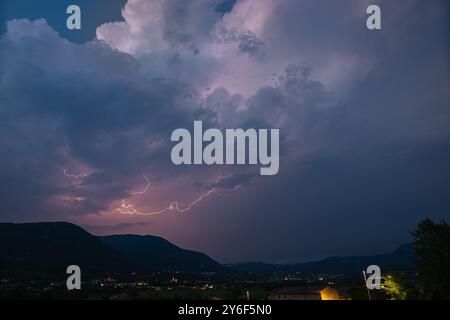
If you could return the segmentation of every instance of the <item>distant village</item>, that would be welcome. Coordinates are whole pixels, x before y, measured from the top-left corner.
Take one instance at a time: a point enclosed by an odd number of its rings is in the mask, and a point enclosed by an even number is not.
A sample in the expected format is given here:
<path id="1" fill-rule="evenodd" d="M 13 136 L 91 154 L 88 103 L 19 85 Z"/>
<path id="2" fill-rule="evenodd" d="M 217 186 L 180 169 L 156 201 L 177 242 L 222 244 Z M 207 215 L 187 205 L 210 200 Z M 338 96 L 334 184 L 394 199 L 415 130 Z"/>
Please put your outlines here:
<path id="1" fill-rule="evenodd" d="M 116 279 L 111 276 L 82 283 L 82 290 L 67 291 L 65 282 L 52 282 L 35 280 L 27 282 L 22 280 L 18 282 L 5 279 L 0 279 L 0 299 L 6 297 L 54 299 L 118 300 L 161 299 L 169 300 L 173 299 L 228 300 L 335 300 L 368 299 L 363 280 L 356 276 L 342 275 L 344 274 L 303 276 L 293 275 L 280 277 L 275 275 L 254 280 L 246 280 L 231 276 L 227 278 L 212 272 L 208 272 L 196 275 L 187 275 L 179 272 L 169 273 L 161 273 L 157 272 L 150 278 L 138 277 L 134 280 Z"/>

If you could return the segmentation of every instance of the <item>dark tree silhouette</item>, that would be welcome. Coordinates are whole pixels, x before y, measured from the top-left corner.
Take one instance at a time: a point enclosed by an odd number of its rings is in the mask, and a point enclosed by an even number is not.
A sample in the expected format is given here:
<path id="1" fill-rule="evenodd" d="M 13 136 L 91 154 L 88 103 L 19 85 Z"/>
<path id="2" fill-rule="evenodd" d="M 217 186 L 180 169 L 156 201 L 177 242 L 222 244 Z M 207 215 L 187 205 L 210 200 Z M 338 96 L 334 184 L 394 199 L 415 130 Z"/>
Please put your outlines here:
<path id="1" fill-rule="evenodd" d="M 419 223 L 417 227 L 411 233 L 413 237 L 413 245 L 418 257 L 417 264 L 420 279 L 423 287 L 426 298 L 437 299 L 450 299 L 450 227 L 446 222 L 436 223 L 429 219 L 425 219 Z"/>

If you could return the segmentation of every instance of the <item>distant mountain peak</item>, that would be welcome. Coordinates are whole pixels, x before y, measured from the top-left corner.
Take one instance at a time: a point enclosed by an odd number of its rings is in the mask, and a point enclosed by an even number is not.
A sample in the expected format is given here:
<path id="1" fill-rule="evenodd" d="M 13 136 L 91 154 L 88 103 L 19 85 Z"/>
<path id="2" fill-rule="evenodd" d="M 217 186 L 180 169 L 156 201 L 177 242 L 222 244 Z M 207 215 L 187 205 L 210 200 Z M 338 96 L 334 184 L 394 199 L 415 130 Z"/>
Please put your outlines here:
<path id="1" fill-rule="evenodd" d="M 149 235 L 115 235 L 99 237 L 92 235 L 77 225 L 66 222 L 40 222 L 38 223 L 0 223 L 0 270 L 1 274 L 24 275 L 45 275 L 61 277 L 65 277 L 65 269 L 68 265 L 75 264 L 80 266 L 86 275 L 117 273 L 129 273 L 137 270 L 144 272 L 176 270 L 191 272 L 216 271 L 222 269 L 219 264 L 204 254 L 179 248 L 163 238 Z"/>
<path id="2" fill-rule="evenodd" d="M 143 236 L 137 235 L 113 235 L 100 237 L 103 241 L 123 254 L 136 264 L 148 270 L 156 269 L 175 270 L 183 270 L 191 272 L 202 271 L 217 271 L 221 269 L 221 265 L 202 253 L 197 252 L 180 248 L 165 239 L 160 237 L 147 235 Z"/>

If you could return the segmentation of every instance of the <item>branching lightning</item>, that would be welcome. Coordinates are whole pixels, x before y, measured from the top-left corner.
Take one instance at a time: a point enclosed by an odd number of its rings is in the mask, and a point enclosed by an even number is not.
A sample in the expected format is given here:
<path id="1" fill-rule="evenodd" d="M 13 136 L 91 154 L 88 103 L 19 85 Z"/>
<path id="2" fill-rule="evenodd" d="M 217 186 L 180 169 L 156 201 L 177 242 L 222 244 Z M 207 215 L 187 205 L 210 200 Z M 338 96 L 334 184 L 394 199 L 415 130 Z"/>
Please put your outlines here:
<path id="1" fill-rule="evenodd" d="M 132 195 L 138 195 L 146 193 L 148 189 L 149 189 L 152 184 L 149 179 L 149 178 L 144 175 L 142 175 L 143 177 L 146 181 L 146 183 L 147 183 L 142 191 L 140 191 L 129 193 Z"/>
<path id="2" fill-rule="evenodd" d="M 190 210 L 197 204 L 207 197 L 212 194 L 221 195 L 214 188 L 199 196 L 199 197 L 184 207 L 181 207 L 178 201 L 173 201 L 166 207 L 160 210 L 154 211 L 150 211 L 146 212 L 138 210 L 133 204 L 129 203 L 123 198 L 121 206 L 117 210 L 122 214 L 147 216 L 163 214 L 167 212 L 174 211 L 178 213 L 182 213 L 186 212 Z M 146 181 L 146 184 L 143 190 L 141 191 L 130 193 L 132 195 L 141 195 L 145 193 L 149 189 L 152 184 L 149 178 L 144 175 L 143 176 Z"/>
<path id="3" fill-rule="evenodd" d="M 67 172 L 67 169 L 65 169 L 63 170 L 64 176 L 68 177 L 75 178 L 79 179 L 88 177 L 90 175 L 88 174 L 83 173 L 76 175 L 78 174 L 71 174 Z"/>
<path id="4" fill-rule="evenodd" d="M 136 209 L 133 204 L 127 203 L 126 200 L 122 200 L 122 206 L 117 209 L 120 213 L 124 214 L 133 215 L 139 215 L 148 216 L 161 214 L 165 213 L 169 211 L 174 211 L 179 213 L 183 213 L 191 210 L 193 206 L 200 202 L 205 198 L 211 194 L 217 194 L 216 189 L 212 189 L 207 192 L 201 195 L 195 200 L 185 207 L 184 208 L 180 207 L 178 201 L 173 201 L 166 207 L 158 211 L 142 212 Z"/>
<path id="5" fill-rule="evenodd" d="M 145 212 L 138 210 L 134 205 L 130 203 L 125 199 L 122 200 L 121 206 L 117 209 L 120 213 L 130 215 L 138 215 L 147 216 L 163 214 L 172 211 L 179 213 L 183 213 L 189 211 L 196 205 L 211 194 L 222 195 L 214 188 L 202 194 L 196 199 L 184 207 L 180 205 L 178 201 L 173 201 L 166 207 L 162 209 L 157 211 L 153 211 Z M 142 190 L 129 193 L 130 195 L 135 196 L 141 195 L 146 193 L 152 185 L 152 183 L 146 175 L 142 175 L 146 182 L 146 184 Z M 85 173 L 77 174 L 73 174 L 64 169 L 64 176 L 72 178 L 81 179 L 88 177 L 90 175 Z"/>

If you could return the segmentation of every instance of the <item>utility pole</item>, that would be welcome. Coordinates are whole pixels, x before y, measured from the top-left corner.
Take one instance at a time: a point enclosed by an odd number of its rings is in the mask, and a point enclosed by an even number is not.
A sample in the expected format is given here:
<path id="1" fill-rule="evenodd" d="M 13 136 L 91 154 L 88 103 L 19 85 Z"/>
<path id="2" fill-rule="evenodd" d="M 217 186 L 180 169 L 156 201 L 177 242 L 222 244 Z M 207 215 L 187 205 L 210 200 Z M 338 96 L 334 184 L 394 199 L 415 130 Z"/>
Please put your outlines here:
<path id="1" fill-rule="evenodd" d="M 363 271 L 364 279 L 364 284 L 367 290 L 367 292 L 369 300 L 371 300 L 370 290 L 369 289 L 367 285 L 367 280 L 366 273 L 367 272 Z"/>

